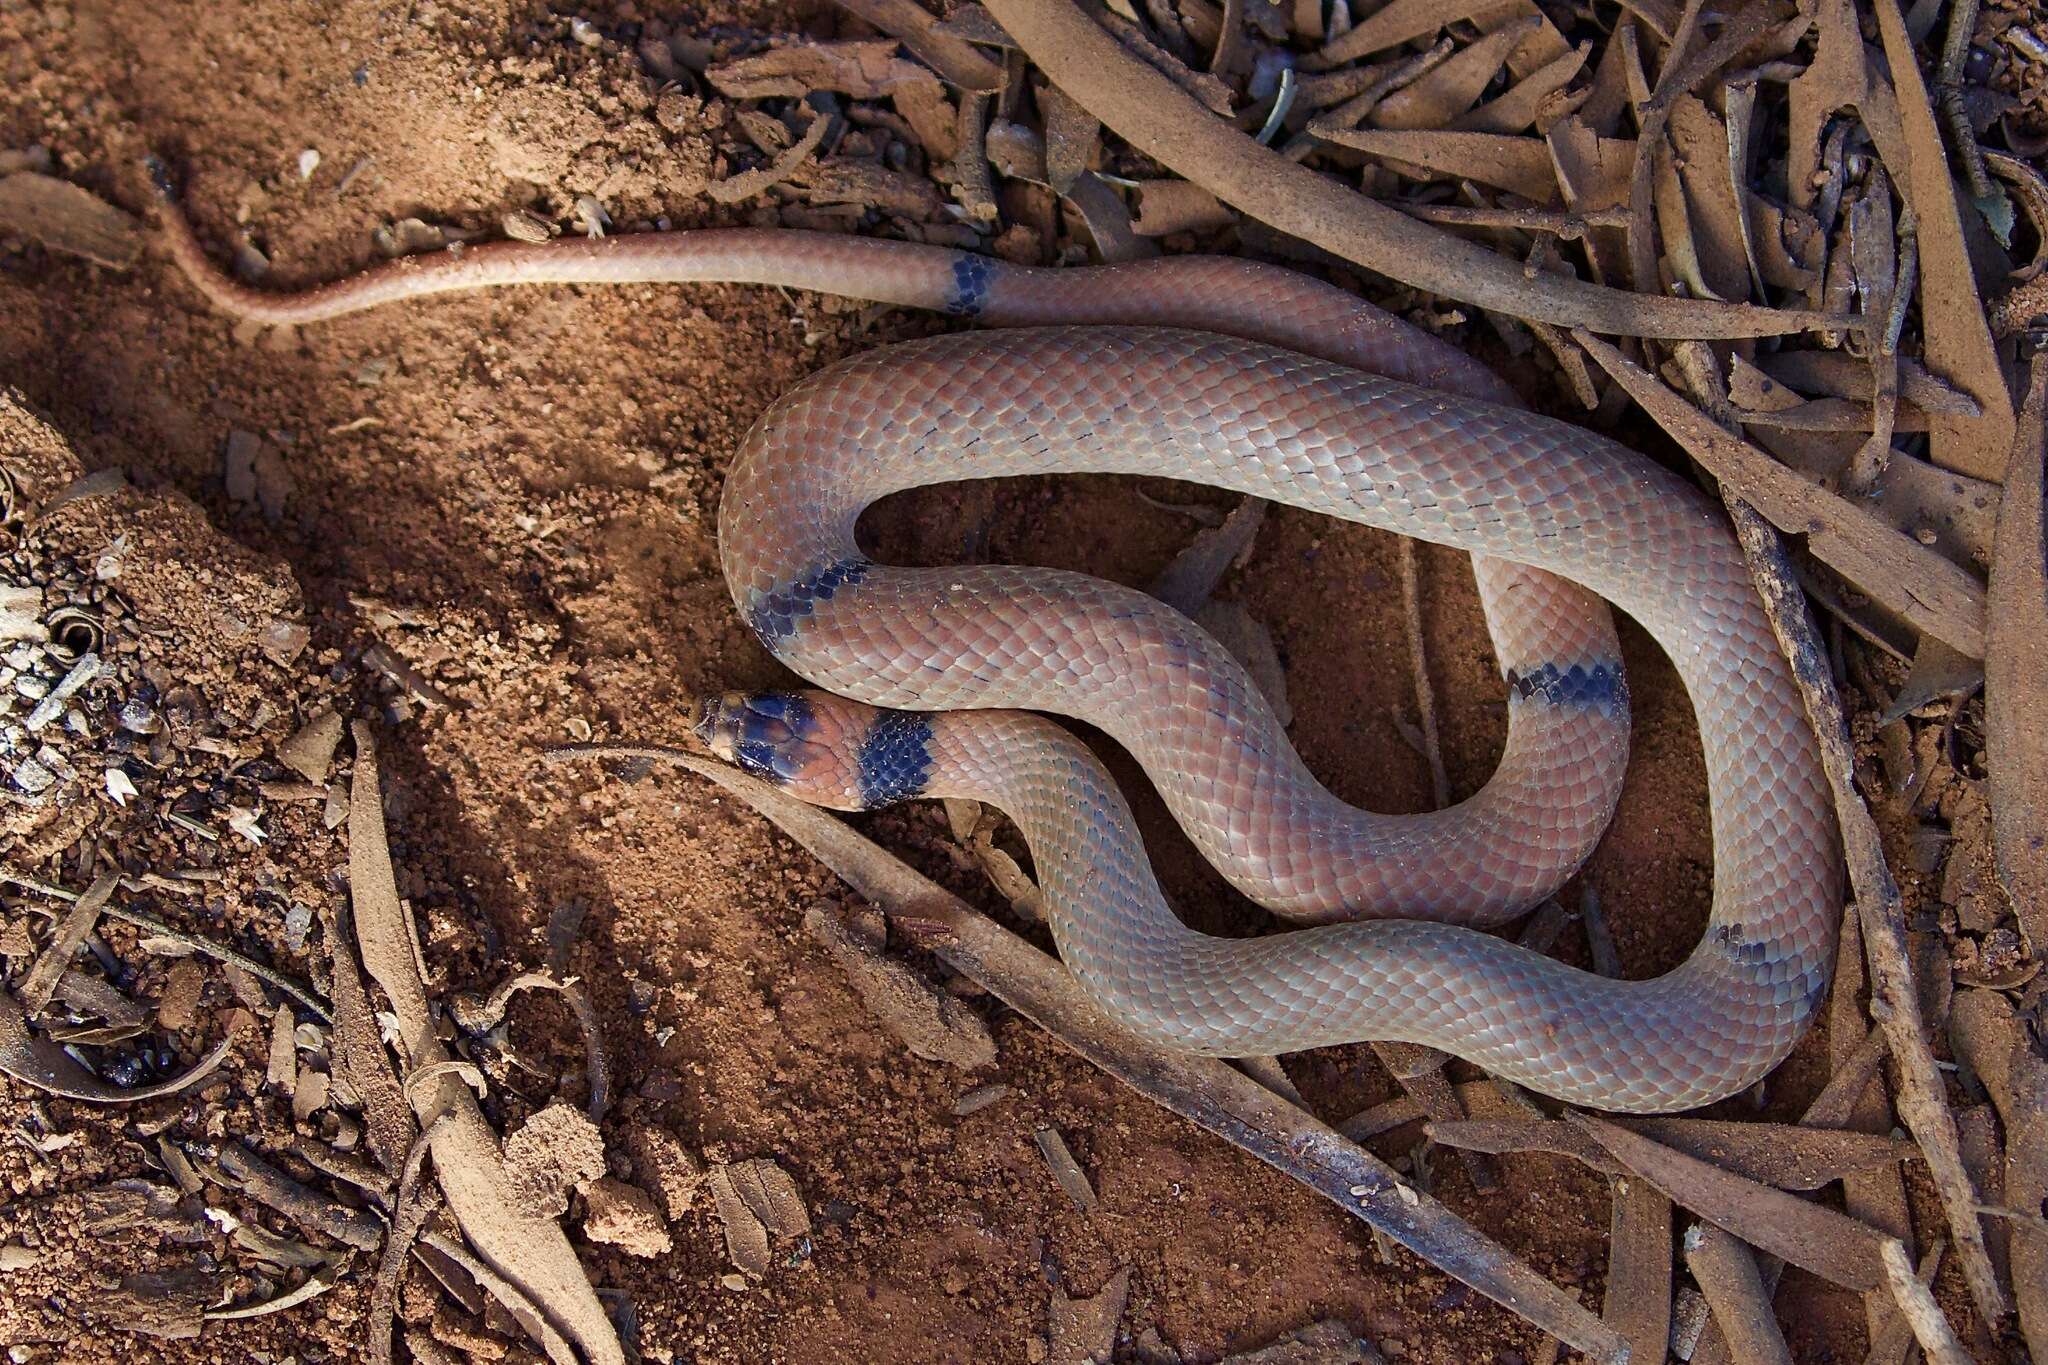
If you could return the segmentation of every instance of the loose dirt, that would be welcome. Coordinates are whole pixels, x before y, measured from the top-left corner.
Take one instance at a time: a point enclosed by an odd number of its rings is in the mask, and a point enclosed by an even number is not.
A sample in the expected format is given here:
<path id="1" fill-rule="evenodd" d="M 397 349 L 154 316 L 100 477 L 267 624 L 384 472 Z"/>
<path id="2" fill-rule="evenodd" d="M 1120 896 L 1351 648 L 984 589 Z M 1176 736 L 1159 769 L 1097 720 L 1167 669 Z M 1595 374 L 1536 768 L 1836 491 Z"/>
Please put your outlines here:
<path id="1" fill-rule="evenodd" d="M 539 764 L 542 746 L 591 735 L 675 742 L 692 695 L 781 676 L 730 609 L 713 535 L 720 474 L 748 426 L 779 393 L 835 358 L 947 323 L 746 288 L 555 290 L 430 301 L 285 335 L 241 336 L 152 254 L 124 275 L 27 249 L 0 256 L 0 370 L 84 457 L 203 508 L 181 552 L 203 566 L 227 538 L 261 559 L 253 580 L 302 603 L 311 645 L 287 665 L 212 639 L 207 595 L 175 595 L 154 628 L 191 636 L 192 683 L 272 747 L 321 704 L 380 712 L 394 858 L 419 926 L 430 992 L 478 991 L 547 959 L 550 916 L 578 904 L 585 916 L 567 965 L 593 992 L 611 1052 L 615 1103 L 603 1126 L 613 1154 L 650 1128 L 680 1140 L 677 1181 L 646 1173 L 652 1204 L 603 1188 L 611 1237 L 576 1237 L 593 1282 L 635 1317 L 641 1352 L 658 1360 L 1043 1360 L 1054 1291 L 1084 1299 L 1130 1268 L 1122 1360 L 1148 1328 L 1191 1360 L 1213 1360 L 1334 1315 L 1404 1360 L 1508 1365 L 1548 1358 L 1529 1329 L 1275 1174 L 1138 1100 L 983 999 L 1000 1058 L 974 1075 L 911 1057 L 878 1026 L 801 918 L 848 893 L 764 823 L 686 775 L 655 771 L 629 781 Z M 493 232 L 505 213 L 600 195 L 620 228 L 756 221 L 702 197 L 715 149 L 685 118 L 662 124 L 629 49 L 564 40 L 565 15 L 521 3 L 0 3 L 0 148 L 45 145 L 64 176 L 141 212 L 140 155 L 156 146 L 185 170 L 187 205 L 211 243 L 245 230 L 281 285 L 326 279 L 373 260 L 372 228 L 411 216 Z M 0 1147 L 0 1240 L 37 1240 L 34 1265 L 0 1272 L 0 1337 L 36 1361 L 126 1359 L 137 1340 L 81 1321 L 100 1289 L 176 1250 L 149 1231 L 91 1238 L 56 1193 L 151 1171 L 152 1134 L 287 1142 L 291 1101 L 265 1084 L 268 1018 L 207 1090 L 131 1113 L 44 1100 L 17 1083 L 0 1087 L 0 1121 L 80 1136 L 48 1155 Z M 1301 752 L 1341 795 L 1380 810 L 1426 809 L 1429 772 L 1392 723 L 1415 712 L 1391 538 L 1281 510 L 1224 588 L 1271 628 L 1287 670 Z M 1712 865 L 1699 746 L 1682 690 L 1654 647 L 1627 631 L 1636 741 L 1621 814 L 1589 869 L 1631 976 L 1678 963 L 1705 923 Z M 1171 484 L 1078 478 L 949 488 L 891 501 L 870 518 L 877 553 L 908 562 L 1010 561 L 1070 566 L 1142 586 L 1198 528 L 1152 501 L 1225 503 Z M 298 978 L 326 980 L 325 924 L 292 946 L 285 906 L 332 907 L 346 850 L 311 803 L 272 805 L 266 845 L 235 847 L 226 880 L 162 912 L 247 947 Z M 1594 1305 L 1602 1292 L 1609 1199 L 1604 1180 L 1561 1158 L 1506 1158 L 1504 1188 L 1483 1196 L 1439 1153 L 1434 1186 L 1452 1207 Z M 1454 796 L 1483 783 L 1503 741 L 1501 690 L 1463 557 L 1423 552 L 1424 620 Z M 734 1280 L 712 1199 L 688 1192 L 690 1162 L 769 1158 L 792 1176 L 813 1223 L 760 1281 Z M 163 1362 L 353 1358 L 368 1297 L 366 1272 L 297 1310 L 149 1346 Z M 581 1040 L 558 996 L 523 996 L 485 1108 L 504 1131 L 556 1099 L 581 1104 Z M 1239 933 L 1262 921 L 1199 860 L 1121 760 L 1168 892 L 1196 926 Z M 867 831 L 981 904 L 1000 904 L 927 806 L 863 819 Z M 1794 1273 L 1782 1304 L 1802 1361 L 1859 1355 L 1862 1307 Z M 1395 1093 L 1366 1049 L 1292 1058 L 1288 1071 L 1318 1112 L 1339 1118 Z M 816 6 L 743 2 L 660 14 L 678 28 L 835 31 Z M 229 495 L 222 457 L 235 430 L 260 438 L 289 483 L 273 513 Z M 1826 1077 L 1819 1034 L 1770 1082 L 1761 1113 L 1788 1119 Z M 1041 1124 L 1058 1128 L 1100 1196 L 1084 1215 L 1055 1181 L 1032 1138 Z M 381 639 L 455 704 L 408 698 L 359 661 Z M 238 1005 L 212 968 L 187 1041 L 195 1053 Z M 448 1313 L 422 1275 L 401 1294 L 401 1316 L 419 1326 Z M 601 33 L 628 34 L 651 6 L 589 10 Z M 1004 1098 L 956 1118 L 960 1095 L 999 1080 Z M 1391 1157 L 1421 1141 L 1413 1126 L 1374 1144 Z M 233 1259 L 217 1228 L 200 1228 L 200 1248 Z"/>

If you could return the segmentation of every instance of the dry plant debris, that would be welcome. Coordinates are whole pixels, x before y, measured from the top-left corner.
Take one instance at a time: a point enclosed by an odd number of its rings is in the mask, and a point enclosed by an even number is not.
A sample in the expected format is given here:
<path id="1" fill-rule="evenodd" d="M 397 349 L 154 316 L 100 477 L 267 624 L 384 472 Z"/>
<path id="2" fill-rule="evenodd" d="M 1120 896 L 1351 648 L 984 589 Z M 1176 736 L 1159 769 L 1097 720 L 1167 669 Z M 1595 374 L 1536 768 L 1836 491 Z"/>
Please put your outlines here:
<path id="1" fill-rule="evenodd" d="M 1534 1106 L 1434 1057 L 1380 1050 L 1409 1093 L 1359 1109 L 1342 1132 L 1398 1150 L 1407 1179 L 1302 1112 L 1319 1092 L 1269 1058 L 1241 1072 L 1161 1061 L 1065 1009 L 1051 964 L 843 829 L 748 795 L 894 917 L 900 932 L 1138 1088 L 1282 1168 L 1595 1358 L 1660 1355 L 1668 1338 L 1695 1362 L 1784 1359 L 1787 1337 L 1771 1306 L 1786 1259 L 1863 1293 L 1871 1361 L 2048 1346 L 2048 1119 L 2042 1052 L 2045 720 L 2041 362 L 2024 412 L 2013 400 L 2018 355 L 2044 333 L 2048 42 L 2019 7 L 1829 0 L 1625 5 L 1112 3 L 1000 0 L 934 13 L 909 0 L 850 0 L 799 39 L 634 23 L 623 41 L 646 81 L 622 110 L 622 144 L 657 128 L 685 186 L 738 221 L 945 243 L 1044 265 L 1195 249 L 1265 252 L 1322 271 L 1499 354 L 1524 385 L 1565 393 L 1599 426 L 1638 405 L 1728 498 L 1827 747 L 1857 886 L 1828 1023 L 1828 1077 L 1796 1125 L 1722 1117 L 1612 1123 Z M 214 1317 L 287 1309 L 361 1272 L 343 1251 L 384 1249 L 382 1354 L 409 1255 L 456 1305 L 404 1321 L 415 1356 L 502 1349 L 522 1329 L 549 1354 L 621 1359 L 624 1348 L 554 1218 L 637 1255 L 670 1249 L 711 1205 L 740 1290 L 807 1256 L 812 1219 L 791 1172 L 767 1158 L 703 1163 L 662 1128 L 629 1122 L 625 1157 L 605 1145 L 614 1062 L 591 992 L 556 963 L 442 1003 L 389 856 L 367 728 L 351 776 L 334 773 L 350 698 L 279 681 L 309 642 L 291 585 L 225 550 L 225 594 L 165 568 L 167 543 L 217 545 L 190 507 L 84 468 L 18 408 L 0 404 L 0 789 L 11 993 L 0 995 L 0 1069 L 40 1092 L 123 1106 L 210 1089 L 249 1051 L 296 1129 L 287 1143 L 187 1132 L 159 1149 L 171 1186 L 106 1190 L 93 1217 L 185 1246 L 207 1226 L 190 1200 L 223 1188 L 304 1228 L 305 1243 L 236 1214 L 235 1253 L 287 1273 L 237 1285 L 185 1258 L 123 1276 L 90 1315 L 182 1339 Z M 1610 1177 L 1613 1232 L 1603 1322 L 1428 1195 L 1429 1141 L 1515 1160 L 1561 1152 Z M 352 905 L 297 903 L 265 949 L 324 933 L 310 987 L 187 914 L 249 849 L 305 825 L 349 820 Z M 981 1014 L 815 902 L 804 923 L 913 1055 L 978 1070 L 1000 1060 Z M 37 155 L 0 152 L 0 237 L 121 270 L 138 259 L 134 222 Z M 472 1085 L 532 1064 L 510 1045 L 509 1002 L 534 985 L 563 995 L 584 1035 L 584 1107 L 543 1106 L 500 1148 Z M 1248 503 L 1176 558 L 1152 591 L 1202 617 L 1284 709 L 1287 684 L 1273 630 L 1216 589 L 1252 559 L 1260 508 Z M 364 609 L 377 631 L 347 662 L 395 719 L 463 706 L 440 655 L 413 653 L 424 622 Z M 215 463 L 229 500 L 280 526 L 301 496 L 287 443 L 265 428 L 224 428 Z M 1115 1268 L 1088 1299 L 1054 1294 L 1046 1338 L 1058 1358 L 1102 1359 L 1148 1272 Z M 525 240 L 607 229 L 621 191 L 594 181 L 485 218 Z M 212 625 L 194 654 L 232 662 L 241 691 L 202 697 L 145 625 L 175 600 Z M 1037 893 L 986 812 L 948 811 L 967 850 L 1028 919 Z M 1451 799 L 1418 619 L 1427 580 L 1405 573 L 1419 749 Z M 1049 1121 L 1030 1130 L 1059 1187 L 1100 1217 L 1096 1188 Z M 1376 1359 L 1340 1324 L 1241 1359 Z M 458 249 L 474 228 L 405 218 L 382 229 L 393 249 Z M 1579 912 L 1595 963 L 1620 959 L 1593 901 Z M 561 48 L 617 46 L 591 19 L 560 20 Z M 1552 902 L 1522 934 L 1553 945 L 1570 917 Z M 1029 1088 L 995 1083 L 960 1096 L 964 1116 Z M 0 1273 L 34 1273 L 37 1252 L 8 1246 Z M 135 996 L 110 977 L 119 961 L 147 963 Z M 334 423 L 333 438 L 375 431 L 369 416 Z M 332 191 L 379 173 L 360 157 Z M 327 175 L 302 152 L 288 177 Z"/>

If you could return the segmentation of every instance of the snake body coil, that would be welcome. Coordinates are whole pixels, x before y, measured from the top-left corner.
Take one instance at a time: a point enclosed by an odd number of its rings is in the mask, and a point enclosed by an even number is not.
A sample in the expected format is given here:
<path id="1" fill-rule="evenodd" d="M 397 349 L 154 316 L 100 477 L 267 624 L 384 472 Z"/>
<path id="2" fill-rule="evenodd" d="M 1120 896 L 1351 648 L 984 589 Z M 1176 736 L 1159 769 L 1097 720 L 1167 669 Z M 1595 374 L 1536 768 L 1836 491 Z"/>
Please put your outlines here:
<path id="1" fill-rule="evenodd" d="M 736 604 L 778 659 L 832 696 L 729 698 L 705 708 L 698 725 L 724 752 L 818 800 L 858 808 L 919 795 L 980 796 L 1011 813 L 1030 842 L 1063 959 L 1132 1028 L 1162 1043 L 1215 1054 L 1265 1054 L 1362 1039 L 1402 1039 L 1439 1046 L 1531 1087 L 1596 1108 L 1647 1111 L 1692 1107 L 1741 1090 L 1779 1062 L 1812 1020 L 1826 986 L 1840 897 L 1835 827 L 1800 700 L 1729 531 L 1695 489 L 1629 450 L 1585 431 L 1515 410 L 1499 381 L 1455 351 L 1329 286 L 1271 267 L 1205 257 L 1060 272 L 1019 269 L 959 251 L 789 232 L 705 232 L 538 246 L 509 244 L 391 265 L 294 295 L 251 291 L 222 277 L 168 206 L 167 239 L 185 272 L 220 307 L 264 322 L 305 323 L 423 294 L 515 283 L 768 282 L 947 312 L 1015 330 L 937 338 L 867 353 L 818 374 L 764 415 L 733 466 L 721 501 L 720 550 Z M 1237 491 L 1471 550 L 1512 708 L 1508 748 L 1494 780 L 1461 806 L 1429 816 L 1374 816 L 1339 803 L 1307 772 L 1241 668 L 1197 626 L 1144 595 L 1077 574 L 994 566 L 915 570 L 871 563 L 854 539 L 861 510 L 887 493 L 949 480 L 1057 472 L 1158 474 Z M 1680 968 L 1649 982 L 1600 979 L 1471 929 L 1522 910 L 1577 869 L 1611 814 L 1626 756 L 1627 706 L 1612 629 L 1591 590 L 1635 615 L 1673 657 L 1700 718 L 1716 844 L 1715 904 L 1704 940 Z M 1131 749 L 1203 852 L 1249 895 L 1295 919 L 1393 915 L 1245 940 L 1210 939 L 1183 926 L 1160 895 L 1123 798 L 1086 747 L 1050 723 L 1008 707 L 1088 719 Z"/>

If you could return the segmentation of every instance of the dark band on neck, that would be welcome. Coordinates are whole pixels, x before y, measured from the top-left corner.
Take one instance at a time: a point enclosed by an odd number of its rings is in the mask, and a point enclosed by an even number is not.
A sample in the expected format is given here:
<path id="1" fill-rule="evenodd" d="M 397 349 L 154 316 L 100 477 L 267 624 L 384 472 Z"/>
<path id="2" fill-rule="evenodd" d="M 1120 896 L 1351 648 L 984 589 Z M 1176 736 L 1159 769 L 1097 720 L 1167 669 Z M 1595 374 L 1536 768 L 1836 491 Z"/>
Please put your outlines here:
<path id="1" fill-rule="evenodd" d="M 917 712 L 883 711 L 860 745 L 857 756 L 857 780 L 864 807 L 873 809 L 922 795 L 932 767 L 930 744 L 932 736 L 930 717 Z"/>

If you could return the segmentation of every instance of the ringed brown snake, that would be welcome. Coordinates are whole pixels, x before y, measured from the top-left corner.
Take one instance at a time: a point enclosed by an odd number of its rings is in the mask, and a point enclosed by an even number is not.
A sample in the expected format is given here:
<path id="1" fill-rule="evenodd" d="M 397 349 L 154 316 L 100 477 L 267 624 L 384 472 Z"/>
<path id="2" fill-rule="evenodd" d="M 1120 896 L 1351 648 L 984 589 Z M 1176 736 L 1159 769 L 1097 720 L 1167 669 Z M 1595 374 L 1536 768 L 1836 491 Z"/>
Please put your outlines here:
<path id="1" fill-rule="evenodd" d="M 817 803 L 857 810 L 912 797 L 975 796 L 1008 811 L 1028 840 L 1062 959 L 1128 1027 L 1168 1046 L 1221 1055 L 1268 1054 L 1372 1038 L 1429 1043 L 1545 1093 L 1602 1109 L 1664 1112 L 1737 1093 L 1777 1065 L 1811 1022 L 1826 987 L 1841 896 L 1836 830 L 1801 702 L 1730 531 L 1696 489 L 1615 441 L 1516 409 L 1512 393 L 1475 361 L 1330 285 L 1258 263 L 1200 256 L 1053 272 L 944 248 L 792 231 L 713 230 L 537 245 L 506 243 L 396 262 L 294 293 L 251 289 L 222 276 L 166 196 L 165 240 L 185 275 L 220 309 L 265 323 L 300 325 L 435 293 L 513 284 L 768 283 L 950 313 L 1004 330 L 937 337 L 862 354 L 818 373 L 764 414 L 734 462 L 720 502 L 720 551 L 736 605 L 777 658 L 823 691 L 709 698 L 692 720 L 715 751 Z M 984 565 L 915 570 L 872 563 L 855 543 L 860 511 L 888 493 L 950 480 L 1055 472 L 1158 474 L 1250 494 L 1470 550 L 1509 696 L 1510 734 L 1500 769 L 1483 790 L 1446 812 L 1375 816 L 1341 803 L 1310 775 L 1242 668 L 1195 624 L 1143 594 L 1076 573 Z M 1703 739 L 1715 840 L 1715 900 L 1705 937 L 1681 966 L 1651 981 L 1601 979 L 1476 930 L 1522 911 L 1577 870 L 1611 815 L 1625 762 L 1628 709 L 1613 632 L 1597 593 L 1635 616 L 1670 654 L 1693 700 Z M 1068 732 L 1027 710 L 1084 718 L 1131 750 L 1203 853 L 1254 900 L 1314 926 L 1254 939 L 1216 939 L 1186 929 L 1159 892 L 1127 805 L 1099 761 Z"/>

